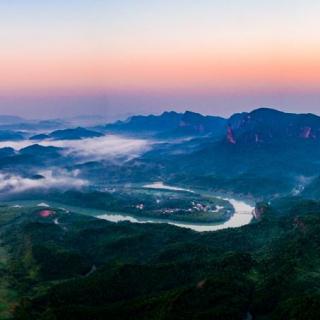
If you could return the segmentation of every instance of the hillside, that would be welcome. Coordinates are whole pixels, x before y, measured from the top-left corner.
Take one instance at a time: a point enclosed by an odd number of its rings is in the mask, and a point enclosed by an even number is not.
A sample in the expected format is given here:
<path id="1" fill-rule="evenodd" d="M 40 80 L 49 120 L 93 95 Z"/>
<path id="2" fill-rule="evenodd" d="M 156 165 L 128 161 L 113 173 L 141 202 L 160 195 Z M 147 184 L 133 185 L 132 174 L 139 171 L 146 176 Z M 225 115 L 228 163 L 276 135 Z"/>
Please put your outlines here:
<path id="1" fill-rule="evenodd" d="M 32 140 L 42 140 L 46 139 L 59 140 L 75 140 L 89 138 L 93 138 L 102 137 L 103 135 L 102 133 L 84 128 L 78 127 L 77 128 L 58 130 L 52 132 L 48 134 L 38 134 L 31 137 L 29 138 Z"/>
<path id="2" fill-rule="evenodd" d="M 44 209 L 8 209 L 12 218 L 2 226 L 2 240 L 9 255 L 8 271 L 14 276 L 12 285 L 24 298 L 15 309 L 15 319 L 59 319 L 63 318 L 74 319 L 199 319 L 242 319 L 249 315 L 257 319 L 293 319 L 305 319 L 306 312 L 310 320 L 319 318 L 317 281 L 319 277 L 317 270 L 320 266 L 319 247 L 319 203 L 301 201 L 293 213 L 279 216 L 277 204 L 273 209 L 260 204 L 261 220 L 242 228 L 202 234 L 165 225 L 142 225 L 126 223 L 114 224 L 73 213 L 66 213 L 57 209 L 46 209 L 50 214 L 43 215 Z"/>

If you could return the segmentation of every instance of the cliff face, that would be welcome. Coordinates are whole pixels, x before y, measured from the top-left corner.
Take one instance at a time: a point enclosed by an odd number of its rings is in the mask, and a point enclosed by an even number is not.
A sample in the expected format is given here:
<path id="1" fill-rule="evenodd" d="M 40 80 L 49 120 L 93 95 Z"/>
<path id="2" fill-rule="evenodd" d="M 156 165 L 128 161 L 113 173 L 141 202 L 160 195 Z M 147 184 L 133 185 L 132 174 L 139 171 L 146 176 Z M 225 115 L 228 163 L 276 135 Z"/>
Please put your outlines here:
<path id="1" fill-rule="evenodd" d="M 272 109 L 263 108 L 247 113 L 235 114 L 228 120 L 227 133 L 226 131 L 227 141 L 231 144 L 235 144 L 235 142 L 247 144 L 258 144 L 278 142 L 311 140 L 314 141 L 320 141 L 320 117 L 310 114 L 296 114 L 280 112 Z"/>
<path id="2" fill-rule="evenodd" d="M 227 141 L 231 144 L 236 144 L 236 140 L 235 140 L 233 131 L 231 127 L 229 125 L 227 128 Z"/>
<path id="3" fill-rule="evenodd" d="M 316 137 L 314 133 L 313 132 L 311 127 L 305 127 L 303 128 L 302 128 L 300 137 L 304 139 L 309 139 L 311 138 L 315 139 Z"/>

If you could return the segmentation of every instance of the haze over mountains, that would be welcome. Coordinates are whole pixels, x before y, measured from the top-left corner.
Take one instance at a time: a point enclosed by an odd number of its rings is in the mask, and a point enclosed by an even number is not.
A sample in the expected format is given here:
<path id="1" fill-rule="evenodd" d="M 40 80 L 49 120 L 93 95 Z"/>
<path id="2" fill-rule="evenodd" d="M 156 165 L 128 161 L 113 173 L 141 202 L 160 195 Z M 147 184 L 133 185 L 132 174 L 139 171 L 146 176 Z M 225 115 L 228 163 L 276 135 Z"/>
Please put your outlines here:
<path id="1" fill-rule="evenodd" d="M 135 134 L 140 133 L 138 134 L 160 135 L 170 137 L 206 135 L 206 134 L 215 135 L 220 135 L 226 123 L 226 119 L 220 117 L 210 116 L 204 116 L 200 114 L 188 111 L 184 113 L 179 113 L 172 111 L 163 113 L 159 116 L 152 115 L 146 116 L 134 116 L 124 121 L 119 121 L 113 124 L 106 125 L 104 129 L 113 132 L 125 132 Z"/>
<path id="2" fill-rule="evenodd" d="M 85 128 L 79 127 L 60 129 L 63 121 L 45 122 L 46 128 L 42 132 L 43 122 L 23 124 L 13 120 L 13 128 L 7 129 L 8 123 L 0 126 L 0 157 L 1 169 L 15 174 L 24 175 L 25 168 L 30 168 L 29 176 L 36 175 L 38 171 L 47 167 L 68 170 L 79 170 L 78 178 L 94 182 L 101 179 L 110 183 L 140 181 L 148 177 L 148 181 L 161 180 L 213 188 L 217 191 L 240 193 L 257 197 L 268 197 L 280 194 L 298 193 L 318 177 L 320 170 L 319 158 L 320 154 L 320 117 L 312 114 L 292 114 L 266 108 L 261 108 L 250 112 L 235 114 L 228 119 L 212 116 L 206 116 L 188 111 L 184 113 L 166 112 L 158 116 L 132 116 L 125 121 Z M 138 176 L 142 171 L 147 174 Z M 15 129 L 23 127 L 23 131 Z"/>
<path id="3" fill-rule="evenodd" d="M 31 140 L 43 140 L 47 139 L 58 140 L 75 140 L 87 138 L 93 138 L 102 137 L 103 135 L 104 134 L 98 132 L 79 127 L 71 129 L 63 129 L 54 131 L 48 134 L 40 134 L 30 137 Z"/>
<path id="4" fill-rule="evenodd" d="M 103 191 L 127 185 L 149 183 L 160 181 L 190 189 L 195 188 L 209 190 L 218 194 L 229 194 L 267 201 L 284 196 L 306 196 L 316 199 L 320 192 L 320 117 L 312 114 L 300 114 L 286 113 L 268 108 L 262 108 L 249 112 L 234 114 L 229 119 L 190 112 L 180 113 L 169 111 L 157 116 L 133 116 L 124 121 L 89 127 L 69 127 L 62 120 L 20 123 L 21 119 L 5 119 L 5 124 L 0 125 L 0 185 L 2 199 L 27 192 L 40 193 L 58 189 L 63 190 L 74 189 Z"/>
<path id="5" fill-rule="evenodd" d="M 228 118 L 213 116 L 204 116 L 198 113 L 187 111 L 183 113 L 178 113 L 174 111 L 169 111 L 165 112 L 160 115 L 139 116 L 135 115 L 124 121 L 119 121 L 102 126 L 96 127 L 101 130 L 124 133 L 144 133 L 149 134 L 166 133 L 169 137 L 174 135 L 181 136 L 188 135 L 192 136 L 197 135 L 204 135 L 208 134 L 217 135 L 224 132 L 226 124 L 232 131 L 237 130 L 237 134 L 240 135 L 247 131 L 257 131 L 257 140 L 259 140 L 259 134 L 268 134 L 263 130 L 270 126 L 274 127 L 275 132 L 269 132 L 268 136 L 272 139 L 272 135 L 299 136 L 307 138 L 312 137 L 316 138 L 319 130 L 318 126 L 320 117 L 313 114 L 304 114 L 288 113 L 269 108 L 260 108 L 251 112 L 237 113 Z M 66 121 L 58 119 L 52 120 L 27 120 L 19 117 L 0 115 L 0 130 L 19 128 L 29 130 L 33 127 L 41 130 L 44 126 L 46 130 L 63 126 L 70 131 L 70 124 Z M 266 137 L 261 137 L 260 142 L 263 142 L 263 138 L 268 139 L 267 135 Z M 80 130 L 83 128 L 79 127 L 74 129 Z M 80 118 L 85 120 L 86 115 Z M 93 118 L 88 116 L 89 119 Z"/>
<path id="6" fill-rule="evenodd" d="M 287 113 L 268 108 L 260 108 L 251 112 L 239 113 L 233 115 L 228 119 L 212 116 L 204 116 L 200 114 L 188 111 L 184 113 L 169 112 L 165 112 L 159 116 L 134 116 L 124 121 L 119 121 L 113 124 L 106 125 L 104 128 L 113 132 L 144 133 L 155 134 L 160 132 L 165 133 L 170 137 L 170 135 L 188 135 L 192 136 L 209 134 L 212 135 L 221 135 L 225 133 L 226 127 L 231 129 L 226 131 L 241 141 L 263 143 L 271 141 L 272 139 L 309 138 L 317 139 L 320 131 L 319 127 L 320 117 L 312 114 L 299 114 Z"/>

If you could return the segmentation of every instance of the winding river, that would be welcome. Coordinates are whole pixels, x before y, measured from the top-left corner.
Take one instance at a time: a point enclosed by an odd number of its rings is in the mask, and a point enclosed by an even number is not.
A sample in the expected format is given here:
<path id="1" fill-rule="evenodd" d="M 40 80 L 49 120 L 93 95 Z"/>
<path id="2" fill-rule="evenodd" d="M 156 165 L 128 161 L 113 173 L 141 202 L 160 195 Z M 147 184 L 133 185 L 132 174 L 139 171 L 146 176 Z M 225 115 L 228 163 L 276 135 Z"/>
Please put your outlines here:
<path id="1" fill-rule="evenodd" d="M 230 202 L 235 211 L 230 219 L 222 223 L 193 223 L 179 222 L 166 219 L 146 218 L 142 218 L 121 213 L 108 213 L 104 210 L 93 209 L 70 206 L 55 202 L 51 202 L 45 203 L 32 200 L 19 201 L 19 204 L 15 201 L 6 203 L 17 208 L 21 208 L 25 206 L 31 206 L 59 208 L 68 212 L 70 211 L 93 216 L 112 222 L 128 221 L 134 223 L 165 223 L 177 226 L 183 228 L 187 228 L 199 232 L 212 231 L 216 231 L 229 228 L 237 228 L 249 224 L 253 217 L 252 213 L 254 209 L 251 205 L 243 201 L 230 198 L 220 197 L 222 199 Z M 191 190 L 173 186 L 166 185 L 161 182 L 156 182 L 152 184 L 144 185 L 143 188 L 148 189 L 159 189 L 175 191 L 192 192 L 196 192 Z M 58 221 L 55 222 L 57 225 Z"/>
<path id="2" fill-rule="evenodd" d="M 147 219 L 133 217 L 128 215 L 116 214 L 107 214 L 96 216 L 99 218 L 113 222 L 128 221 L 134 223 L 166 223 L 180 227 L 185 228 L 191 229 L 198 232 L 212 231 L 216 231 L 229 228 L 235 228 L 243 226 L 249 224 L 251 221 L 253 216 L 252 213 L 255 208 L 243 201 L 227 198 L 220 198 L 230 202 L 234 208 L 235 212 L 230 219 L 225 222 L 217 224 L 207 224 L 185 223 L 177 222 L 169 220 L 164 220 L 149 218 L 145 218 Z M 156 182 L 152 184 L 145 185 L 144 188 L 150 189 L 154 189 L 173 190 L 180 191 L 193 192 L 192 190 L 175 187 L 166 185 L 161 182 Z"/>

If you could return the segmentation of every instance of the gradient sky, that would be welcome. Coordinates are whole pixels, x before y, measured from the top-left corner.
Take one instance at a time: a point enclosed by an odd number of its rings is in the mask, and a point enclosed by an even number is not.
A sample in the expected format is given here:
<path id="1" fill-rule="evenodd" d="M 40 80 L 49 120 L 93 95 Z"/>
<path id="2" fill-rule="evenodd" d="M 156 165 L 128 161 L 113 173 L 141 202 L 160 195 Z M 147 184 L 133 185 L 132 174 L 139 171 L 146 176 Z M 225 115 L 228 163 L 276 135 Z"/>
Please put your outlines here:
<path id="1" fill-rule="evenodd" d="M 121 114 L 161 112 L 166 109 L 184 110 L 189 109 L 209 114 L 228 115 L 236 111 L 243 111 L 262 106 L 268 106 L 290 111 L 320 113 L 320 0 L 272 0 L 263 2 L 255 0 L 66 0 L 45 1 L 41 0 L 0 0 L 0 114 L 17 114 L 29 117 L 44 117 L 69 116 L 75 114 L 102 114 L 106 116 Z"/>

